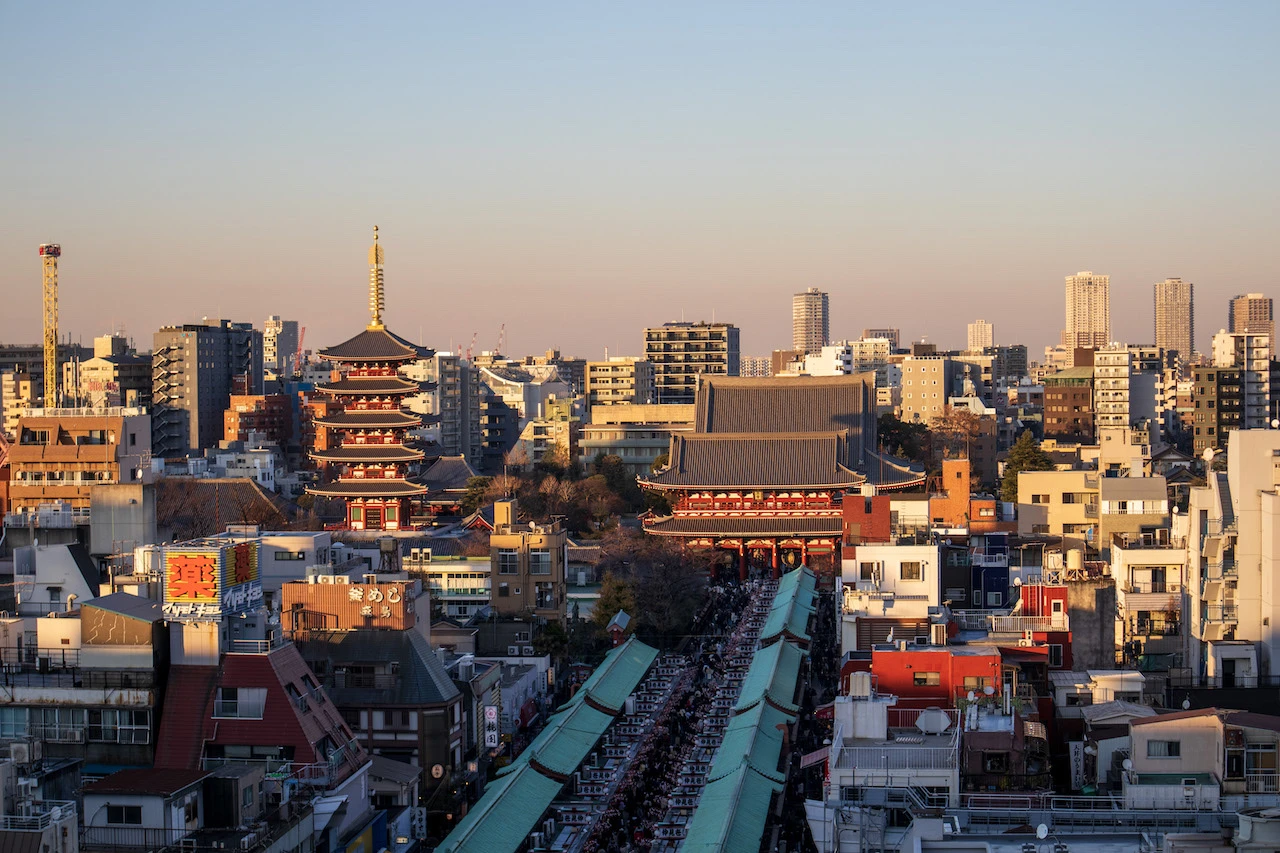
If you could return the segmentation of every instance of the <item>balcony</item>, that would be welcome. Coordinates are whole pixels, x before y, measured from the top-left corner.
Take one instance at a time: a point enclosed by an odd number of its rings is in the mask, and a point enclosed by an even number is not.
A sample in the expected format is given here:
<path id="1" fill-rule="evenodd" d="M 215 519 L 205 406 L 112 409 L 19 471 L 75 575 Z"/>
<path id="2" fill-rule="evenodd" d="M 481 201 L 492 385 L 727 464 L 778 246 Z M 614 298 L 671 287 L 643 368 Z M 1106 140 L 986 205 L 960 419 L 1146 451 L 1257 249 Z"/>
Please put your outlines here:
<path id="1" fill-rule="evenodd" d="M 1246 775 L 1246 791 L 1251 794 L 1275 794 L 1280 793 L 1280 776 L 1274 770 L 1269 772 L 1251 772 Z"/>
<path id="2" fill-rule="evenodd" d="M 1125 585 L 1125 592 L 1132 594 L 1177 594 L 1181 592 L 1181 585 L 1177 582 L 1156 581 L 1132 582 Z"/>
<path id="3" fill-rule="evenodd" d="M 1020 634 L 1028 631 L 1037 632 L 1062 631 L 1070 631 L 1069 618 L 1065 612 L 1042 616 L 992 616 L 992 633 Z"/>
<path id="4" fill-rule="evenodd" d="M 1237 606 L 1233 604 L 1223 605 L 1214 604 L 1205 606 L 1202 621 L 1206 623 L 1217 623 L 1238 622 L 1238 617 Z"/>
<path id="5" fill-rule="evenodd" d="M 4 516 L 4 526 L 10 528 L 21 528 L 70 529 L 90 523 L 90 512 L 88 508 L 42 509 L 33 511 L 9 513 Z M 48 485 L 60 486 L 64 483 L 53 482 Z M 25 485 L 20 482 L 16 485 Z"/>
<path id="6" fill-rule="evenodd" d="M 34 802 L 21 808 L 27 814 L 19 815 L 0 815 L 0 831 L 42 832 L 66 817 L 74 818 L 77 812 L 76 802 L 72 801 L 59 801 L 48 800 Z"/>

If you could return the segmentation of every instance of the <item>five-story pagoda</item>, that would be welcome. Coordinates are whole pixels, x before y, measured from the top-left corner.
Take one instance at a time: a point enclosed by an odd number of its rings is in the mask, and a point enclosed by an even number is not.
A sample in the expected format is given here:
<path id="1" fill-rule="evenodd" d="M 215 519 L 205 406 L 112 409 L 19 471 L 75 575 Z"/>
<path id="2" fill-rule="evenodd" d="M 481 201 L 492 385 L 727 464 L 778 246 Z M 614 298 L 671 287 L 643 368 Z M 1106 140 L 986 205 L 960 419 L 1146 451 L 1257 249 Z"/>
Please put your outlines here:
<path id="1" fill-rule="evenodd" d="M 402 378 L 398 371 L 406 364 L 433 355 L 431 350 L 416 346 L 387 330 L 381 321 L 384 307 L 383 253 L 375 226 L 369 257 L 370 268 L 369 301 L 371 320 L 365 331 L 347 341 L 319 352 L 321 357 L 339 365 L 344 378 L 317 386 L 317 390 L 334 396 L 343 404 L 343 413 L 315 420 L 317 425 L 333 429 L 342 436 L 337 448 L 312 452 L 312 459 L 342 466 L 337 480 L 307 489 L 310 494 L 346 499 L 346 527 L 355 530 L 394 530 L 411 528 L 412 499 L 428 491 L 410 476 L 409 469 L 424 458 L 424 452 L 406 444 L 407 431 L 422 425 L 423 419 L 402 409 L 403 398 L 431 388 Z"/>

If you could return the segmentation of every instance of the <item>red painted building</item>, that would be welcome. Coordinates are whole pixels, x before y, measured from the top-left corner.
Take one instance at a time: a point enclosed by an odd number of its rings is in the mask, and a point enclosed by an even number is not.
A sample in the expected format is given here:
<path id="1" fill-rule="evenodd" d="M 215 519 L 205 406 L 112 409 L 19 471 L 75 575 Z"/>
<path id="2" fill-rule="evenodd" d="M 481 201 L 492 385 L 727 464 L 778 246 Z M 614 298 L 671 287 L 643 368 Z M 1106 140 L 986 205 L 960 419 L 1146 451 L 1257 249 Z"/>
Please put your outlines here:
<path id="1" fill-rule="evenodd" d="M 639 481 L 642 488 L 663 492 L 673 509 L 670 516 L 645 518 L 647 533 L 680 538 L 687 546 L 719 551 L 735 563 L 744 577 L 750 565 L 770 569 L 775 576 L 785 567 L 806 566 L 830 576 L 840 569 L 840 550 L 846 527 L 842 502 L 846 493 L 858 494 L 868 479 L 882 489 L 905 488 L 923 483 L 924 473 L 876 453 L 875 377 L 865 374 L 855 376 L 763 378 L 704 376 L 697 390 L 694 431 L 672 435 L 668 466 Z"/>
<path id="2" fill-rule="evenodd" d="M 376 229 L 370 253 L 370 322 L 365 331 L 350 340 L 320 351 L 319 356 L 341 366 L 344 377 L 317 387 L 317 391 L 332 395 L 343 404 L 342 414 L 313 419 L 316 426 L 330 428 L 341 435 L 341 444 L 310 453 L 313 459 L 341 467 L 337 480 L 308 488 L 309 493 L 346 500 L 346 528 L 357 530 L 392 530 L 413 529 L 414 499 L 426 494 L 427 488 L 410 476 L 410 467 L 424 459 L 424 453 L 406 442 L 408 430 L 421 426 L 423 419 L 402 409 L 405 397 L 431 388 L 400 377 L 399 368 L 433 353 L 389 332 L 382 323 L 383 293 L 383 249 L 378 245 Z"/>
<path id="3" fill-rule="evenodd" d="M 878 692 L 897 695 L 899 708 L 955 707 L 957 698 L 964 697 L 971 690 L 980 693 L 989 685 L 998 695 L 1001 690 L 1001 657 L 999 649 L 992 646 L 919 646 L 907 645 L 905 649 L 881 646 L 872 650 L 869 670 L 876 678 Z M 848 676 L 852 669 L 842 673 L 842 689 L 848 693 Z"/>

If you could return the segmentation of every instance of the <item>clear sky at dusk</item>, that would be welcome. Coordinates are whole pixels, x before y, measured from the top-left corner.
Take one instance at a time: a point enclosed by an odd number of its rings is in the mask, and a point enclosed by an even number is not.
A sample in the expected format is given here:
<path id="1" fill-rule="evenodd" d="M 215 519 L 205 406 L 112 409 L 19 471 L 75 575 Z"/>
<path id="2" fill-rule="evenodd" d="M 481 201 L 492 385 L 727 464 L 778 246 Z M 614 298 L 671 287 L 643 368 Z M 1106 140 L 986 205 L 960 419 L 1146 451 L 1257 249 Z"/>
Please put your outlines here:
<path id="1" fill-rule="evenodd" d="M 1198 348 L 1225 322 L 1227 296 L 1252 290 L 1279 297 L 1280 145 L 1280 3 L 447 3 L 171 3 L 12 3 L 0 7 L 0 343 L 39 340 L 40 242 L 62 243 L 62 330 L 86 342 L 120 323 L 146 348 L 157 326 L 218 315 L 257 323 L 277 313 L 307 325 L 307 345 L 328 345 L 357 332 L 365 320 L 369 228 L 378 223 L 387 252 L 388 326 L 441 349 L 479 336 L 478 349 L 491 349 L 504 322 L 512 355 L 558 346 L 568 354 L 639 353 L 642 327 L 682 317 L 738 323 L 746 355 L 790 345 L 790 294 L 813 285 L 830 290 L 833 337 L 856 337 L 864 326 L 900 326 L 905 335 L 963 347 L 966 323 L 981 316 L 995 323 L 997 342 L 1054 343 L 1063 322 L 1063 276 L 1084 269 L 1111 274 L 1114 337 L 1150 341 L 1152 283 L 1171 275 L 1196 282 Z"/>

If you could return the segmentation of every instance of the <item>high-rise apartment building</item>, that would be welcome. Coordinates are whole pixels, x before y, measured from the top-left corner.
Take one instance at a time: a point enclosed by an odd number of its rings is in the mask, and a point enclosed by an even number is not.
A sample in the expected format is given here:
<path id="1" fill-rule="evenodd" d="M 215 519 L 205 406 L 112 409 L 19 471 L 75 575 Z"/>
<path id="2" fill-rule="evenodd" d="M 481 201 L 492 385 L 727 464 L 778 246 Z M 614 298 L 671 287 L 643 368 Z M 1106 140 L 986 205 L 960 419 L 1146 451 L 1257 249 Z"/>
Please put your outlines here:
<path id="1" fill-rule="evenodd" d="M 585 392 L 588 408 L 605 405 L 654 403 L 654 386 L 653 365 L 641 358 L 628 356 L 615 357 L 602 361 L 588 361 L 585 366 Z"/>
<path id="2" fill-rule="evenodd" d="M 281 376 L 292 376 L 300 367 L 293 363 L 296 356 L 299 342 L 299 329 L 298 322 L 293 320 L 283 320 L 277 315 L 272 315 L 263 323 L 263 353 L 264 369 L 268 372 Z"/>
<path id="3" fill-rule="evenodd" d="M 1179 278 L 1170 278 L 1154 284 L 1154 316 L 1155 346 L 1163 349 L 1168 353 L 1175 352 L 1183 364 L 1188 364 L 1194 352 L 1194 285 Z"/>
<path id="4" fill-rule="evenodd" d="M 767 377 L 772 375 L 772 356 L 740 356 L 740 375 L 747 377 Z"/>
<path id="5" fill-rule="evenodd" d="M 1274 341 L 1273 299 L 1258 293 L 1250 293 L 1233 297 L 1229 303 L 1228 332 L 1235 333 L 1261 334 L 1268 336 L 1269 341 Z"/>
<path id="6" fill-rule="evenodd" d="M 740 368 L 739 330 L 733 324 L 697 322 L 674 322 L 645 330 L 645 359 L 652 363 L 657 403 L 693 403 L 701 374 L 738 376 Z"/>
<path id="7" fill-rule="evenodd" d="M 992 324 L 980 318 L 967 326 L 967 351 L 981 353 L 987 348 L 994 346 L 994 328 Z"/>
<path id="8" fill-rule="evenodd" d="M 815 287 L 793 296 L 793 349 L 807 354 L 817 352 L 830 341 L 829 328 L 829 295 Z"/>
<path id="9" fill-rule="evenodd" d="M 1271 338 L 1264 334 L 1220 332 L 1213 339 L 1213 365 L 1218 368 L 1235 368 L 1240 370 L 1241 394 L 1241 403 L 1239 429 L 1259 429 L 1268 427 L 1270 404 L 1270 366 Z"/>
<path id="10" fill-rule="evenodd" d="M 1062 336 L 1062 343 L 1069 348 L 1079 347 L 1104 348 L 1110 341 L 1109 275 L 1095 274 L 1089 270 L 1065 277 L 1065 315 L 1066 323 Z"/>
<path id="11" fill-rule="evenodd" d="M 263 335 L 252 324 L 208 319 L 201 323 L 161 328 L 153 337 L 152 371 L 153 385 L 152 451 L 158 457 L 181 455 L 187 452 L 216 446 L 223 436 L 224 416 L 232 394 L 259 395 L 263 393 Z"/>

